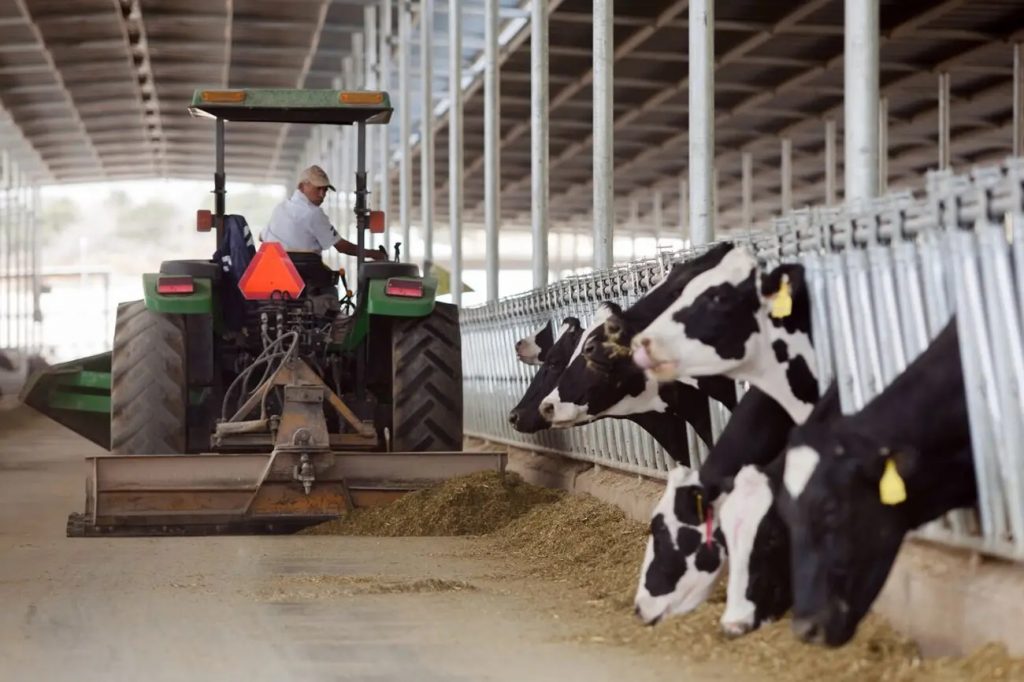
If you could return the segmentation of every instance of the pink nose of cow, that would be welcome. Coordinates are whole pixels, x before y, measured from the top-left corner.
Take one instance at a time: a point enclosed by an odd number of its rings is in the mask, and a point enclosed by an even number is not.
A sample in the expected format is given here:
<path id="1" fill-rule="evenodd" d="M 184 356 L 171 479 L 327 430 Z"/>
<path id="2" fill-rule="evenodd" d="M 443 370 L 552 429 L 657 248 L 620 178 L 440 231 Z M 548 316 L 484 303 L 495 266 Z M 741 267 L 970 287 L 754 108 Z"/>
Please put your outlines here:
<path id="1" fill-rule="evenodd" d="M 644 369 L 648 369 L 653 367 L 653 362 L 649 354 L 650 340 L 645 338 L 640 340 L 640 345 L 633 353 L 633 357 L 635 364 Z"/>

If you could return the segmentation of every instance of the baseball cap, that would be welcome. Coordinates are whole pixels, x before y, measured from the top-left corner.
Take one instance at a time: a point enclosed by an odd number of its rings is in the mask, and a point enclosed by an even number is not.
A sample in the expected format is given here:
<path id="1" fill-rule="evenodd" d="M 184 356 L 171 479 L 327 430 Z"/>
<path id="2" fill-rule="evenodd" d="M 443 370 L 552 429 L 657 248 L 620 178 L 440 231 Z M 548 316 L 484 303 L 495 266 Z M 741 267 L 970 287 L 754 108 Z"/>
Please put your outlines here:
<path id="1" fill-rule="evenodd" d="M 317 187 L 326 187 L 333 191 L 337 191 L 334 186 L 330 184 L 330 180 L 324 170 L 317 165 L 312 165 L 304 170 L 300 175 L 299 182 L 307 182 Z"/>

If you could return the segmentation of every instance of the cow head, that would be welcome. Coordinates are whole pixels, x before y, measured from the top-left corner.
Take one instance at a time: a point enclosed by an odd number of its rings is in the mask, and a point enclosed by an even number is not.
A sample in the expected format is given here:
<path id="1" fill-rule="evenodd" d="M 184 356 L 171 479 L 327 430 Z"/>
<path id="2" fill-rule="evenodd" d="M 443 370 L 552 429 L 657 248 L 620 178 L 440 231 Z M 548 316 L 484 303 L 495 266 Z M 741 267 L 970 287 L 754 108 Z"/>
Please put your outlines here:
<path id="1" fill-rule="evenodd" d="M 653 513 L 635 601 L 637 615 L 647 624 L 653 625 L 666 616 L 689 613 L 707 599 L 725 559 L 725 546 L 717 529 L 710 501 L 705 497 L 696 472 L 680 465 L 670 471 L 665 492 Z"/>
<path id="2" fill-rule="evenodd" d="M 525 433 L 533 433 L 550 427 L 550 423 L 543 419 L 539 411 L 540 401 L 553 390 L 569 362 L 578 345 L 583 333 L 579 319 L 567 316 L 563 321 L 558 339 L 552 345 L 545 360 L 531 382 L 521 400 L 509 413 L 509 421 L 516 430 Z"/>
<path id="3" fill-rule="evenodd" d="M 661 399 L 657 382 L 648 379 L 632 360 L 629 347 L 607 342 L 606 323 L 613 316 L 622 316 L 622 309 L 614 303 L 604 302 L 597 310 L 594 323 L 588 328 L 578 349 L 552 392 L 540 404 L 541 415 L 555 428 L 565 428 L 590 422 L 600 417 L 625 416 L 647 412 L 664 412 L 667 403 Z"/>
<path id="4" fill-rule="evenodd" d="M 723 630 L 729 635 L 738 636 L 779 618 L 789 609 L 793 601 L 789 533 L 774 504 L 782 481 L 785 461 L 781 453 L 765 466 L 748 465 L 741 468 L 733 480 L 724 484 L 729 495 L 721 505 L 720 519 L 730 558 L 726 609 L 721 619 Z M 828 423 L 840 415 L 839 387 L 834 383 L 808 416 L 808 423 Z"/>
<path id="5" fill-rule="evenodd" d="M 880 498 L 880 482 L 889 465 L 902 477 L 909 477 L 917 466 L 918 454 L 907 448 L 891 452 L 862 435 L 811 422 L 793 431 L 790 442 L 777 506 L 791 533 L 794 580 L 794 631 L 802 640 L 836 646 L 846 643 L 884 585 L 905 534 L 912 526 L 901 505 L 886 505 Z"/>
<path id="6" fill-rule="evenodd" d="M 554 334 L 550 319 L 541 330 L 516 342 L 515 348 L 518 359 L 525 364 L 539 366 L 543 365 L 554 342 Z"/>
<path id="7" fill-rule="evenodd" d="M 784 265 L 763 276 L 753 255 L 745 248 L 735 248 L 726 253 L 717 265 L 700 273 L 687 284 L 678 298 L 653 322 L 633 339 L 634 360 L 660 381 L 670 381 L 682 376 L 724 375 L 739 380 L 749 380 L 781 403 L 798 423 L 806 418 L 818 396 L 815 362 L 811 340 L 810 303 L 801 265 Z"/>

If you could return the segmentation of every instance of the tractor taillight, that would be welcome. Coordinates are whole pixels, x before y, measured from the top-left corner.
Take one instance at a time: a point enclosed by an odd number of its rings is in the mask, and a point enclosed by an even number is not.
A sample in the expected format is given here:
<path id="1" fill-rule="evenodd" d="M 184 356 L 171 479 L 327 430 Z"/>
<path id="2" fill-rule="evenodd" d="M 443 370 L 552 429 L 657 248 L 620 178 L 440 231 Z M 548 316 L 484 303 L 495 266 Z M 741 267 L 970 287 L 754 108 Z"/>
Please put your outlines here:
<path id="1" fill-rule="evenodd" d="M 414 280 L 389 279 L 385 286 L 385 295 L 400 297 L 421 298 L 423 295 L 423 285 L 422 281 Z"/>
<path id="2" fill-rule="evenodd" d="M 157 293 L 165 295 L 184 294 L 190 294 L 194 293 L 194 282 L 192 276 L 186 275 L 162 276 L 158 277 L 157 286 Z"/>

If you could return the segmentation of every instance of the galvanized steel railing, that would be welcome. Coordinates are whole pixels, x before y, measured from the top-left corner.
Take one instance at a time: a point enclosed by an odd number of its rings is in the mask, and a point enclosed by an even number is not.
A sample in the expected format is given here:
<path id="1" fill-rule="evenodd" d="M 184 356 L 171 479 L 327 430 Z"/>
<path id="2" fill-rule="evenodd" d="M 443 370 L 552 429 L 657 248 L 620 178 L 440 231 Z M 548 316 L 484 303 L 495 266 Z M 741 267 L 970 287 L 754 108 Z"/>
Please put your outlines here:
<path id="1" fill-rule="evenodd" d="M 768 268 L 782 261 L 803 263 L 811 290 L 816 351 L 822 387 L 837 377 L 844 411 L 856 411 L 889 384 L 928 344 L 957 310 L 980 498 L 978 513 L 957 512 L 921 531 L 922 536 L 1012 558 L 1024 559 L 1024 399 L 1024 236 L 1024 160 L 1015 159 L 995 168 L 978 169 L 968 175 L 929 173 L 923 195 L 895 194 L 857 206 L 796 211 L 745 238 Z M 609 271 L 563 281 L 546 288 L 462 312 L 467 432 L 485 438 L 558 453 L 634 473 L 662 478 L 671 461 L 645 432 L 622 420 L 606 420 L 578 429 L 527 436 L 513 431 L 505 420 L 508 411 L 522 395 L 534 371 L 515 360 L 513 344 L 552 319 L 556 325 L 569 314 L 588 324 L 598 303 L 610 299 L 627 306 L 649 289 L 672 262 L 693 258 L 700 251 L 692 249 L 634 263 Z M 695 465 L 707 454 L 691 432 Z M 722 409 L 712 411 L 717 434 L 728 416 Z"/>

